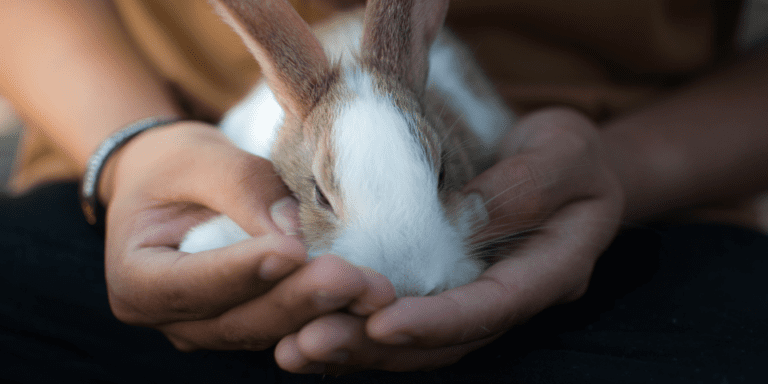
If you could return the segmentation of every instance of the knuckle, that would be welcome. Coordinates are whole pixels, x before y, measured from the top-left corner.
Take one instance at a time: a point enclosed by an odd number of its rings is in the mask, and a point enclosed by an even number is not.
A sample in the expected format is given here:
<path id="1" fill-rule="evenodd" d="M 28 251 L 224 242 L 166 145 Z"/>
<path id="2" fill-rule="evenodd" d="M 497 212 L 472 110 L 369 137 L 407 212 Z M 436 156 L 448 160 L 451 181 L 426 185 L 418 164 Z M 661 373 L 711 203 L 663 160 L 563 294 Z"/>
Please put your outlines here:
<path id="1" fill-rule="evenodd" d="M 111 290 L 108 290 L 108 302 L 112 313 L 115 318 L 121 322 L 129 325 L 138 326 L 148 326 L 153 324 L 153 317 L 151 313 L 142 308 L 141 302 L 137 301 L 136 295 L 128 294 L 119 294 Z"/>
<path id="2" fill-rule="evenodd" d="M 120 321 L 130 325 L 150 326 L 154 324 L 189 319 L 197 319 L 200 314 L 190 301 L 192 287 L 181 284 L 173 276 L 153 274 L 148 276 L 145 270 L 130 267 L 123 270 L 118 274 L 113 272 L 108 274 L 107 281 L 107 291 L 110 308 L 114 316 Z"/>
<path id="3" fill-rule="evenodd" d="M 209 315 L 210 309 L 204 309 L 194 302 L 194 297 L 191 293 L 192 287 L 187 287 L 177 284 L 168 283 L 164 286 L 154 287 L 154 289 L 136 289 L 131 292 L 119 294 L 111 291 L 108 294 L 110 308 L 114 316 L 122 322 L 130 325 L 147 326 L 171 322 L 181 321 L 198 320 Z"/>
<path id="4" fill-rule="evenodd" d="M 110 297 L 109 303 L 111 311 L 114 317 L 121 322 L 130 325 L 136 325 L 134 326 L 142 325 L 145 323 L 141 317 L 133 310 L 131 306 L 126 305 L 123 303 Z"/>
<path id="5" fill-rule="evenodd" d="M 163 292 L 158 300 L 159 307 L 164 308 L 178 318 L 183 319 L 190 319 L 197 318 L 198 314 L 196 308 L 190 303 L 189 298 L 190 296 L 187 288 L 179 286 L 169 287 Z"/>

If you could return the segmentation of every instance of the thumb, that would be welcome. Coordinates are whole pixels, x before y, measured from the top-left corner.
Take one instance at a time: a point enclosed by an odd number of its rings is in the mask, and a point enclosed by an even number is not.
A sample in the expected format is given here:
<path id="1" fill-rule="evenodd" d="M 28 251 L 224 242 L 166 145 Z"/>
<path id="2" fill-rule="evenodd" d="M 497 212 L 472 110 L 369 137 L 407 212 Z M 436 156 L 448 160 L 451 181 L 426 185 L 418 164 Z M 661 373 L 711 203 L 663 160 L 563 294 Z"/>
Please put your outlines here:
<path id="1" fill-rule="evenodd" d="M 136 200 L 149 202 L 154 205 L 175 202 L 188 202 L 204 207 L 227 216 L 252 236 L 270 233 L 282 233 L 281 228 L 273 221 L 270 207 L 278 201 L 291 194 L 269 160 L 253 155 L 238 148 L 219 131 L 203 124 L 187 123 L 177 125 L 171 129 L 160 129 L 151 131 L 139 136 L 126 146 L 120 156 L 121 179 L 142 186 L 128 189 L 144 195 Z"/>
<path id="2" fill-rule="evenodd" d="M 271 217 L 273 221 L 285 235 L 290 236 L 298 235 L 299 221 L 299 212 L 298 201 L 292 196 L 287 196 L 277 201 L 270 207 Z"/>
<path id="3" fill-rule="evenodd" d="M 508 233 L 532 227 L 546 216 L 544 200 L 544 193 L 545 189 L 541 187 L 542 182 L 541 177 L 531 165 L 529 159 L 524 154 L 504 159 L 469 182 L 463 190 L 464 194 L 479 194 L 483 199 L 489 218 L 489 223 L 482 233 L 489 234 Z"/>
<path id="4" fill-rule="evenodd" d="M 211 208 L 229 217 L 249 234 L 253 236 L 268 233 L 296 234 L 298 218 L 298 205 L 269 160 L 247 153 L 238 149 L 228 151 L 222 154 L 224 163 L 217 178 L 220 180 L 220 185 L 212 190 L 205 191 L 214 199 Z M 217 193 L 220 197 L 211 196 Z"/>

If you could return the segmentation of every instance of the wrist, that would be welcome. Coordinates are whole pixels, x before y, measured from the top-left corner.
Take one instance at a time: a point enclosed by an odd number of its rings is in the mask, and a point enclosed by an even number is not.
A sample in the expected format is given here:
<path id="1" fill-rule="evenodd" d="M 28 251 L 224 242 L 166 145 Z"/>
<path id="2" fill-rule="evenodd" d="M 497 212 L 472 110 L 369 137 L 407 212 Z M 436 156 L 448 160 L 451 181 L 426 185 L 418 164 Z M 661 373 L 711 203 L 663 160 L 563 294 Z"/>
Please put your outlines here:
<path id="1" fill-rule="evenodd" d="M 174 116 L 170 117 L 155 117 L 142 119 L 128 125 L 104 140 L 89 159 L 81 186 L 81 202 L 84 213 L 88 222 L 93 225 L 101 221 L 100 225 L 103 225 L 103 211 L 101 204 L 108 201 L 113 188 L 114 161 L 110 162 L 115 157 L 120 149 L 137 136 L 146 131 L 178 122 L 181 118 Z"/>

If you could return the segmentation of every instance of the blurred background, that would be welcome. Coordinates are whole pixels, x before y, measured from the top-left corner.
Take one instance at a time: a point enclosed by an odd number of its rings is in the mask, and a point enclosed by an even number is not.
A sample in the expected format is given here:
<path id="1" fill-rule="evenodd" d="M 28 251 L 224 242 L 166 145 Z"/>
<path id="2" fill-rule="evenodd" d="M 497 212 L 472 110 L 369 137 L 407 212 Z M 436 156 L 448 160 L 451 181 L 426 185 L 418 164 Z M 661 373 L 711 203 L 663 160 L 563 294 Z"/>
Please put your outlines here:
<path id="1" fill-rule="evenodd" d="M 21 122 L 15 115 L 10 105 L 4 99 L 0 98 L 0 186 L 4 189 L 12 168 L 17 145 L 21 129 Z"/>
<path id="2" fill-rule="evenodd" d="M 736 37 L 736 44 L 740 49 L 745 51 L 760 45 L 765 46 L 768 39 L 768 0 L 744 0 L 742 12 Z M 21 134 L 22 123 L 15 115 L 9 103 L 0 97 L 0 193 L 6 190 L 6 185 L 13 168 L 13 161 Z M 765 199 L 764 220 L 763 226 L 768 230 L 768 194 Z"/>

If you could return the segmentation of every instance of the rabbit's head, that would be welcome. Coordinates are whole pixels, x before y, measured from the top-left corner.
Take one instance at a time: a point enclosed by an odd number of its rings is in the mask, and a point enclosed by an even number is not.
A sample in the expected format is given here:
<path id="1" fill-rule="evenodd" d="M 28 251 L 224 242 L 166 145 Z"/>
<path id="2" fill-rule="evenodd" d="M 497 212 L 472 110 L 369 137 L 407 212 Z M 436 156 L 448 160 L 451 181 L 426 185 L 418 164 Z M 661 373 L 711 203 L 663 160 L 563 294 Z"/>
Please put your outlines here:
<path id="1" fill-rule="evenodd" d="M 462 196 L 459 191 L 475 173 L 462 141 L 465 134 L 434 114 L 425 99 L 429 48 L 441 28 L 449 1 L 394 0 L 390 1 L 370 1 L 366 9 L 361 51 L 352 66 L 329 63 L 320 44 L 305 23 L 285 0 L 235 1 L 214 1 L 224 18 L 240 35 L 256 58 L 268 83 L 285 113 L 285 119 L 272 150 L 272 160 L 283 179 L 299 200 L 301 229 L 311 257 L 326 253 L 336 254 L 355 264 L 370 267 L 388 277 L 399 296 L 433 294 L 474 280 L 483 269 L 483 263 L 470 255 L 469 239 L 487 221 L 487 213 L 479 196 Z"/>

